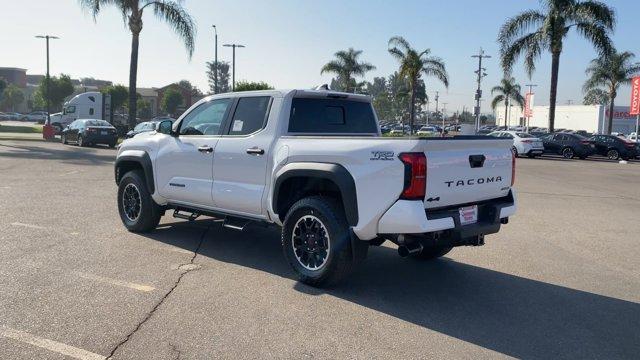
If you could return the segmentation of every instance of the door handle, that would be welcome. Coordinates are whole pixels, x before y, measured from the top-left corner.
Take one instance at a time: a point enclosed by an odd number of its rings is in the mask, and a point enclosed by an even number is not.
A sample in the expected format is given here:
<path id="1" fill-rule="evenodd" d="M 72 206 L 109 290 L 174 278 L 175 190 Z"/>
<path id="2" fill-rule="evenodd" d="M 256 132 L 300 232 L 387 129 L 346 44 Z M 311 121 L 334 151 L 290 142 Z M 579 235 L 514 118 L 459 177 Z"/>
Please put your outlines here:
<path id="1" fill-rule="evenodd" d="M 198 151 L 204 153 L 211 153 L 213 152 L 213 148 L 207 145 L 202 146 L 198 147 Z"/>
<path id="2" fill-rule="evenodd" d="M 262 155 L 265 153 L 264 149 L 262 149 L 257 147 L 253 147 L 246 150 L 246 153 L 252 155 Z"/>

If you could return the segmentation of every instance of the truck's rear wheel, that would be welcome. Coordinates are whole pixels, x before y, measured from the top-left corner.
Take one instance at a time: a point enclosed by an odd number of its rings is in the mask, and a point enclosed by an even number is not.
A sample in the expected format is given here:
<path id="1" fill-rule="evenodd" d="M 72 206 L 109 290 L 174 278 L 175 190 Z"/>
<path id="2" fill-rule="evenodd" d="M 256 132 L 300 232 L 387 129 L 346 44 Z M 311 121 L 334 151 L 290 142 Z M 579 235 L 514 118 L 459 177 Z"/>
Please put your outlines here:
<path id="1" fill-rule="evenodd" d="M 145 182 L 143 173 L 139 170 L 133 170 L 125 174 L 120 181 L 118 191 L 118 208 L 121 219 L 126 228 L 130 231 L 135 232 L 147 232 L 155 229 L 159 222 L 162 215 L 162 208 L 156 204 L 148 190 Z"/>
<path id="2" fill-rule="evenodd" d="M 420 252 L 415 254 L 414 257 L 423 260 L 430 260 L 438 258 L 444 256 L 452 250 L 452 247 L 443 247 L 439 246 L 437 247 L 427 247 L 423 248 Z"/>
<path id="3" fill-rule="evenodd" d="M 319 287 L 332 285 L 338 282 L 352 270 L 353 260 L 349 229 L 343 209 L 333 200 L 325 197 L 315 196 L 302 199 L 295 203 L 287 213 L 282 229 L 281 240 L 284 254 L 298 276 L 300 281 L 309 285 Z"/>

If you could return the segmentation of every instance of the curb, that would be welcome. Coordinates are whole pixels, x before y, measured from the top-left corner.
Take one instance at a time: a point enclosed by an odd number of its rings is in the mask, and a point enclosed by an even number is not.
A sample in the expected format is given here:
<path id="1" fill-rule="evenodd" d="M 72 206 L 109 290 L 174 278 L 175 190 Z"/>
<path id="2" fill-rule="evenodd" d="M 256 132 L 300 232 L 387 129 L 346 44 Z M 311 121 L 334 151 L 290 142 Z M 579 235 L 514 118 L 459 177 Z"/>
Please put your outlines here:
<path id="1" fill-rule="evenodd" d="M 56 138 L 55 138 L 51 140 L 46 140 L 42 138 L 38 138 L 20 137 L 9 137 L 1 136 L 0 134 L 0 141 L 20 141 L 41 142 L 45 142 L 60 143 L 60 139 Z"/>

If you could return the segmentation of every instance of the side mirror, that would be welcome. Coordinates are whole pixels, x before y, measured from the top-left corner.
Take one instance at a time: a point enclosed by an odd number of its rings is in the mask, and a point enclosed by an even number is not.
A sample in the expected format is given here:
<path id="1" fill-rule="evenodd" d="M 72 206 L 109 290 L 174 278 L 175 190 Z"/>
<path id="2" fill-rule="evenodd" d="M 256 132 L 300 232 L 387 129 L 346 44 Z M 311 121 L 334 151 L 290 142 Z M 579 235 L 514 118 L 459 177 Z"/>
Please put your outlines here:
<path id="1" fill-rule="evenodd" d="M 164 120 L 159 123 L 157 132 L 158 131 L 160 133 L 169 135 L 173 135 L 172 128 L 173 122 L 170 120 Z"/>

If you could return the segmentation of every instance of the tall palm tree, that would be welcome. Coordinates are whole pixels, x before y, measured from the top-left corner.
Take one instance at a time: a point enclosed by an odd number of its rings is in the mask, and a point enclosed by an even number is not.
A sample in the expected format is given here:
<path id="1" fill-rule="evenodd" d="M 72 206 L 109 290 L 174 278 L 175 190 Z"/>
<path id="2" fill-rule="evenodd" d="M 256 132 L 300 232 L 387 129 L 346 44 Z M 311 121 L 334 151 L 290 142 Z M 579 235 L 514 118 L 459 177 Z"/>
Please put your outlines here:
<path id="1" fill-rule="evenodd" d="M 511 102 L 512 101 L 519 105 L 521 109 L 524 107 L 525 100 L 521 93 L 521 86 L 515 82 L 515 78 L 511 77 L 507 79 L 506 77 L 501 80 L 501 84 L 493 87 L 490 94 L 499 93 L 492 101 L 491 105 L 494 111 L 499 103 L 504 103 L 505 107 L 505 126 L 507 126 L 508 117 L 508 109 Z"/>
<path id="2" fill-rule="evenodd" d="M 410 96 L 410 133 L 412 133 L 415 116 L 415 107 L 418 84 L 422 74 L 435 77 L 448 88 L 449 84 L 449 78 L 443 60 L 437 57 L 430 56 L 430 49 L 419 52 L 410 46 L 410 45 L 403 37 L 397 36 L 391 38 L 388 44 L 391 48 L 387 51 L 400 62 L 399 74 L 407 80 L 409 84 Z"/>
<path id="3" fill-rule="evenodd" d="M 194 50 L 195 24 L 192 18 L 183 7 L 180 0 L 175 1 L 165 0 L 78 0 L 81 6 L 91 12 L 95 20 L 103 6 L 112 5 L 116 6 L 121 13 L 123 20 L 127 23 L 132 35 L 129 84 L 129 126 L 134 127 L 136 122 L 137 102 L 137 95 L 136 91 L 138 60 L 139 36 L 143 26 L 143 14 L 145 10 L 153 11 L 153 14 L 158 18 L 165 21 L 178 35 L 183 41 L 190 59 Z"/>
<path id="4" fill-rule="evenodd" d="M 338 77 L 338 81 L 342 84 L 344 91 L 349 92 L 354 91 L 358 87 L 354 77 L 357 76 L 364 76 L 367 72 L 375 69 L 375 66 L 367 62 L 362 62 L 358 59 L 363 51 L 361 50 L 354 50 L 352 47 L 347 50 L 342 50 L 335 53 L 334 55 L 336 59 L 329 62 L 322 67 L 321 74 L 327 73 L 335 73 Z"/>
<path id="5" fill-rule="evenodd" d="M 549 130 L 553 132 L 554 126 L 560 56 L 563 49 L 563 42 L 569 32 L 573 28 L 583 37 L 589 41 L 602 54 L 609 52 L 612 48 L 609 36 L 615 25 L 615 14 L 613 9 L 600 1 L 558 0 L 542 0 L 543 11 L 531 10 L 525 11 L 514 17 L 509 19 L 502 26 L 499 32 L 498 41 L 501 45 L 501 61 L 503 69 L 509 73 L 518 57 L 524 54 L 524 63 L 529 76 L 534 72 L 536 60 L 540 57 L 543 51 L 548 51 L 552 54 L 549 118 Z"/>
<path id="6" fill-rule="evenodd" d="M 612 51 L 604 56 L 592 60 L 586 70 L 586 74 L 589 76 L 583 87 L 583 91 L 587 93 L 591 91 L 603 90 L 606 92 L 609 104 L 608 124 L 607 131 L 610 135 L 612 131 L 612 124 L 614 109 L 614 104 L 617 93 L 620 86 L 630 84 L 632 76 L 640 71 L 640 65 L 633 62 L 635 55 L 629 51 L 621 52 Z"/>

